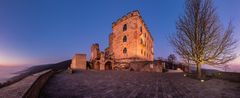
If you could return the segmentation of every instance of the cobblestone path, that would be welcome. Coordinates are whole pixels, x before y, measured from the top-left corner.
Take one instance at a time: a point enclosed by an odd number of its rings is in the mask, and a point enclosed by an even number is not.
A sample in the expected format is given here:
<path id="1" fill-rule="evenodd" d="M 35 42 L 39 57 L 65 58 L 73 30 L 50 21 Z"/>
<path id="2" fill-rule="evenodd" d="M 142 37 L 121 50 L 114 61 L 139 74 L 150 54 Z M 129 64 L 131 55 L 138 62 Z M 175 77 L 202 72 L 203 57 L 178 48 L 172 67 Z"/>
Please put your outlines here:
<path id="1" fill-rule="evenodd" d="M 183 76 L 183 73 L 161 73 L 139 72 L 117 71 L 82 71 L 73 74 L 69 74 L 64 72 L 57 74 L 50 79 L 43 89 L 40 96 L 42 98 L 239 98 L 240 92 L 240 83 L 233 83 L 226 81 L 214 79 L 202 83 L 199 81 L 192 79 Z"/>

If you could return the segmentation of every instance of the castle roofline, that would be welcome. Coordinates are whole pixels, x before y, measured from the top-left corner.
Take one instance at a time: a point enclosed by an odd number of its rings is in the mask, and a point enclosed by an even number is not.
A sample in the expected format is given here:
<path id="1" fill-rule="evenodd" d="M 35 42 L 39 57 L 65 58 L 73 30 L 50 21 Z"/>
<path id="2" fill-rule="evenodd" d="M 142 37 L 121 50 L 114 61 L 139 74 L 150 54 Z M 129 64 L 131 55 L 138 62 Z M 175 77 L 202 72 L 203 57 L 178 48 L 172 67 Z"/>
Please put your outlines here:
<path id="1" fill-rule="evenodd" d="M 129 18 L 134 16 L 138 16 L 140 19 L 142 23 L 143 23 L 146 28 L 146 29 L 149 33 L 149 34 L 152 39 L 153 40 L 154 40 L 149 30 L 147 25 L 145 23 L 139 11 L 137 10 L 133 10 L 135 11 L 130 12 L 126 15 L 123 16 L 116 21 L 112 23 L 112 29 L 114 27 L 121 22 Z"/>
<path id="2" fill-rule="evenodd" d="M 112 27 L 113 27 L 119 23 L 125 20 L 130 17 L 135 16 L 140 16 L 140 12 L 137 10 L 133 10 L 135 11 L 130 12 L 126 15 L 123 16 L 116 21 L 112 23 Z"/>
<path id="3" fill-rule="evenodd" d="M 86 54 L 78 53 L 76 54 L 74 55 L 76 56 L 86 56 Z"/>

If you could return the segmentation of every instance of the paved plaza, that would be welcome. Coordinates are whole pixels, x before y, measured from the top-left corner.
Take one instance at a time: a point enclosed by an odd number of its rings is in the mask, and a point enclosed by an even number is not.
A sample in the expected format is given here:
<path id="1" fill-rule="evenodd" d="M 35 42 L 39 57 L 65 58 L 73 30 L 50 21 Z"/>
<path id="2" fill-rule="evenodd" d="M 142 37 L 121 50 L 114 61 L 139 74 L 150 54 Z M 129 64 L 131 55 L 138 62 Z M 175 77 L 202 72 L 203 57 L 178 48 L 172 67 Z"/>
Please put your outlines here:
<path id="1" fill-rule="evenodd" d="M 163 73 L 141 72 L 117 71 L 97 71 L 91 70 L 93 71 L 81 71 L 71 74 L 64 72 L 59 73 L 53 76 L 48 82 L 43 89 L 40 96 L 42 98 L 240 98 L 240 83 L 225 81 L 223 80 L 213 79 L 203 82 L 186 77 L 183 76 L 183 73 Z"/>

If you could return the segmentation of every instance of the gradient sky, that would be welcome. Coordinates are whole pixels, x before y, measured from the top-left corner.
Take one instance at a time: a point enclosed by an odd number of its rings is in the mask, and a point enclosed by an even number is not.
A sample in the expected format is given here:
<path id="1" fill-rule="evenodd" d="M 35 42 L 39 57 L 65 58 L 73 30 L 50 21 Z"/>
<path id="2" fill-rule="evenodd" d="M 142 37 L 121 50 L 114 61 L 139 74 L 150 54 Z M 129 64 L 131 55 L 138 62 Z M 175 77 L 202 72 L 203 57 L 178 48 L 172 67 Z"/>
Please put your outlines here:
<path id="1" fill-rule="evenodd" d="M 75 53 L 85 53 L 89 56 L 91 43 L 99 42 L 101 50 L 105 49 L 108 45 L 108 35 L 112 32 L 111 24 L 119 18 L 131 11 L 135 10 L 139 10 L 151 33 L 154 39 L 155 48 L 155 57 L 162 57 L 166 58 L 169 54 L 174 52 L 168 40 L 168 36 L 176 31 L 175 27 L 175 23 L 179 16 L 183 15 L 184 7 L 184 0 L 1 0 L 0 3 L 0 65 L 23 65 L 25 64 L 32 65 L 52 63 L 72 58 Z M 240 0 L 214 0 L 215 5 L 222 24 L 225 26 L 229 21 L 231 19 L 235 28 L 235 38 L 240 39 L 240 5 Z M 240 59 L 238 59 L 232 62 L 232 63 L 240 65 Z M 240 44 L 235 53 L 240 54 Z"/>

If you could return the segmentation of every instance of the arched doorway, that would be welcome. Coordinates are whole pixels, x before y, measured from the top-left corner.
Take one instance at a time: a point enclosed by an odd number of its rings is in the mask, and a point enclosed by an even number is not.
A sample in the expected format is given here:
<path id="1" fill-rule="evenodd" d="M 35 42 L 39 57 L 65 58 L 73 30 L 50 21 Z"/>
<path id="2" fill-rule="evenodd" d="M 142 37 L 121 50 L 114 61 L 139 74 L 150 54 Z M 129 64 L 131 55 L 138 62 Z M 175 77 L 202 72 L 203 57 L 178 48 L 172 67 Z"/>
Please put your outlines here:
<path id="1" fill-rule="evenodd" d="M 96 62 L 94 65 L 94 69 L 96 70 L 100 70 L 100 62 Z"/>
<path id="2" fill-rule="evenodd" d="M 112 70 L 112 62 L 109 61 L 105 63 L 105 70 Z"/>

